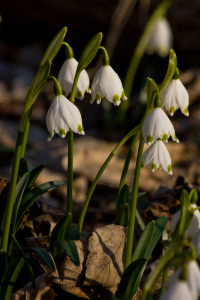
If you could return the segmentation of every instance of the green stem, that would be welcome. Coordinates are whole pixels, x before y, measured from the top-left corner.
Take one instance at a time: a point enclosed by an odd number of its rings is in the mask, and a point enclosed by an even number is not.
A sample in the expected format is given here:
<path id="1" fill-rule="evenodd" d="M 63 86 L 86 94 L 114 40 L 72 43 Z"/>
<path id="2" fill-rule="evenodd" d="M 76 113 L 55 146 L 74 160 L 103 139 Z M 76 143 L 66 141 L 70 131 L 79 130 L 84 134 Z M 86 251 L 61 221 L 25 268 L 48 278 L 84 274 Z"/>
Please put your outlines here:
<path id="1" fill-rule="evenodd" d="M 21 157 L 22 158 L 24 157 L 26 149 L 27 142 L 28 136 L 30 125 L 30 124 L 32 113 L 33 105 L 30 110 L 28 115 L 27 120 L 24 131 L 24 134 L 22 142 Z"/>
<path id="2" fill-rule="evenodd" d="M 138 125 L 127 134 L 112 151 L 109 155 L 100 169 L 92 184 L 88 193 L 85 201 L 80 215 L 79 220 L 77 227 L 75 238 L 78 239 L 79 239 L 81 233 L 84 220 L 87 209 L 91 198 L 95 188 L 102 174 L 106 168 L 112 158 L 117 152 L 131 136 L 137 134 L 140 129 L 140 125 Z"/>
<path id="3" fill-rule="evenodd" d="M 164 254 L 160 259 L 154 270 L 153 270 L 146 283 L 144 287 L 142 295 L 141 300 L 145 300 L 149 298 L 150 294 L 154 289 L 154 287 L 161 273 L 168 265 L 171 259 L 173 259 L 175 252 L 176 254 L 176 249 L 180 247 L 180 240 L 176 240 L 176 241 L 171 242 L 167 248 Z"/>
<path id="4" fill-rule="evenodd" d="M 119 195 L 122 187 L 123 187 L 125 183 L 128 170 L 129 166 L 133 153 L 133 152 L 135 148 L 136 143 L 140 134 L 140 130 L 133 138 L 131 143 L 130 146 L 126 159 L 124 165 L 120 181 L 118 193 L 118 198 L 119 200 Z"/>
<path id="5" fill-rule="evenodd" d="M 13 166 L 12 171 L 11 178 L 8 195 L 7 203 L 5 211 L 5 215 L 2 233 L 2 243 L 1 248 L 7 253 L 9 235 L 13 209 L 15 196 L 15 192 L 18 175 L 19 166 L 21 157 L 21 151 L 23 142 L 24 132 L 18 131 L 18 134 L 16 144 Z"/>
<path id="6" fill-rule="evenodd" d="M 71 213 L 72 213 L 72 203 L 73 185 L 73 132 L 68 132 L 68 164 L 67 181 L 67 207 L 66 214 Z"/>
<path id="7" fill-rule="evenodd" d="M 136 215 L 137 199 L 138 188 L 140 172 L 142 159 L 143 149 L 144 144 L 142 136 L 141 135 L 140 141 L 137 158 L 135 170 L 134 180 L 132 194 L 132 198 L 130 202 L 130 214 L 128 230 L 127 240 L 125 257 L 124 270 L 126 269 L 131 262 L 132 256 L 132 250 L 134 235 L 135 219 Z"/>

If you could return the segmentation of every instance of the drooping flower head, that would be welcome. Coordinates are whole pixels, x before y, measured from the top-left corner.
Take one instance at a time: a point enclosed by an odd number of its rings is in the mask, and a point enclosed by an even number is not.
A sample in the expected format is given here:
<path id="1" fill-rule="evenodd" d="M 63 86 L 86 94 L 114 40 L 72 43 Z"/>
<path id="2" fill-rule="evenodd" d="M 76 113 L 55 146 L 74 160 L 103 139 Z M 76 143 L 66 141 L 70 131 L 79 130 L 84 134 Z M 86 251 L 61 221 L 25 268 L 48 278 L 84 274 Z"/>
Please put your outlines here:
<path id="1" fill-rule="evenodd" d="M 179 78 L 179 75 L 173 77 L 170 81 L 168 85 L 162 93 L 161 92 L 162 105 L 165 106 L 170 115 L 173 116 L 175 111 L 179 109 L 179 107 L 181 111 L 184 115 L 189 116 L 188 105 L 189 107 L 189 95 L 186 89 L 182 83 Z M 179 70 L 177 73 L 179 74 Z"/>
<path id="2" fill-rule="evenodd" d="M 154 53 L 155 51 L 159 56 L 163 57 L 167 56 L 172 45 L 173 40 L 173 36 L 171 28 L 166 18 L 159 18 L 156 23 L 151 37 L 149 43 L 147 47 L 147 53 L 150 54 Z"/>
<path id="3" fill-rule="evenodd" d="M 59 134 L 61 136 L 60 137 L 64 138 L 69 130 L 71 130 L 75 132 L 76 133 L 83 135 L 85 134 L 83 130 L 82 119 L 81 115 L 77 107 L 64 96 L 63 95 L 59 95 L 57 96 L 56 96 L 51 104 L 47 113 L 46 119 L 47 127 L 49 134 L 48 140 L 50 141 L 53 137 L 55 133 Z"/>
<path id="4" fill-rule="evenodd" d="M 175 131 L 173 126 L 171 122 L 163 110 L 159 107 L 157 107 L 152 110 L 150 114 L 146 117 L 142 127 L 142 131 L 143 137 L 148 146 L 149 145 L 156 141 L 157 139 L 161 139 L 165 142 L 168 142 L 168 138 L 171 136 L 173 140 L 174 141 L 179 142 L 175 134 Z"/>
<path id="5" fill-rule="evenodd" d="M 168 174 L 172 175 L 171 162 L 171 158 L 167 149 L 164 144 L 162 140 L 158 140 L 152 144 L 143 154 L 142 159 L 142 167 L 144 167 L 149 164 L 153 173 L 156 169 L 160 169 L 163 168 Z"/>
<path id="6" fill-rule="evenodd" d="M 72 49 L 68 44 L 66 54 L 67 58 L 63 64 L 59 72 L 58 76 L 58 80 L 61 86 L 63 91 L 64 91 L 66 96 L 68 96 L 72 89 L 73 84 L 76 71 L 78 64 L 77 60 L 73 57 L 73 53 Z M 81 100 L 84 98 L 85 91 L 90 93 L 90 89 L 89 84 L 90 84 L 89 77 L 86 71 L 84 69 L 80 74 L 78 81 L 76 90 L 75 97 Z"/>
<path id="7" fill-rule="evenodd" d="M 167 288 L 165 292 L 159 299 L 160 300 L 179 300 L 177 299 L 184 300 L 194 300 L 188 286 L 186 281 L 181 280 L 177 280 Z"/>
<path id="8" fill-rule="evenodd" d="M 104 51 L 104 55 L 103 62 L 103 66 L 99 69 L 94 78 L 91 87 L 91 96 L 92 94 L 91 103 L 92 103 L 96 100 L 98 104 L 102 101 L 100 100 L 105 97 L 107 100 L 117 106 L 119 106 L 121 102 L 121 99 L 126 100 L 127 100 L 127 98 L 123 89 L 122 83 L 118 75 L 112 68 L 109 64 L 109 60 L 107 52 L 105 48 L 101 47 Z"/>

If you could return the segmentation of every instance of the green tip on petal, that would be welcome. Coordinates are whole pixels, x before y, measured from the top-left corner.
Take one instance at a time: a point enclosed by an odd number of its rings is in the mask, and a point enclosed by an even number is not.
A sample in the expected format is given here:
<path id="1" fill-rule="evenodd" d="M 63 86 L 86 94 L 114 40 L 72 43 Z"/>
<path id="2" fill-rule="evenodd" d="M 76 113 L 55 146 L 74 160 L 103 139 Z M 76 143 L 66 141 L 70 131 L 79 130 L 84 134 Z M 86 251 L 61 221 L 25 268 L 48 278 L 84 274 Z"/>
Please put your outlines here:
<path id="1" fill-rule="evenodd" d="M 169 112 L 170 115 L 173 116 L 175 111 L 175 107 L 171 106 L 173 107 L 170 107 Z"/>
<path id="2" fill-rule="evenodd" d="M 82 92 L 80 91 L 77 92 L 77 97 L 79 98 L 83 98 Z"/>
<path id="3" fill-rule="evenodd" d="M 164 142 L 168 142 L 168 134 L 166 133 L 164 133 L 162 137 L 162 139 Z"/>
<path id="4" fill-rule="evenodd" d="M 147 143 L 148 145 L 152 143 L 153 141 L 153 136 L 149 135 L 147 137 Z"/>
<path id="5" fill-rule="evenodd" d="M 97 104 L 100 104 L 101 102 L 101 95 L 100 94 L 96 94 L 96 98 Z"/>
<path id="6" fill-rule="evenodd" d="M 112 98 L 113 103 L 115 104 L 119 101 L 120 101 L 119 97 L 116 93 Z"/>
<path id="7" fill-rule="evenodd" d="M 167 169 L 168 173 L 172 175 L 172 171 L 170 163 L 167 167 Z"/>
<path id="8" fill-rule="evenodd" d="M 50 141 L 52 139 L 52 135 L 50 131 L 48 134 L 48 136 L 47 140 Z"/>
<path id="9" fill-rule="evenodd" d="M 177 143 L 179 143 L 179 139 L 177 137 L 175 133 L 174 134 L 174 141 L 175 139 Z"/>
<path id="10" fill-rule="evenodd" d="M 187 116 L 189 116 L 188 105 L 184 110 L 184 114 Z"/>
<path id="11" fill-rule="evenodd" d="M 127 100 L 126 94 L 125 93 L 123 89 L 121 97 L 123 100 Z"/>
<path id="12" fill-rule="evenodd" d="M 60 137 L 64 138 L 66 135 L 66 134 L 65 130 L 61 128 L 59 132 Z"/>
<path id="13" fill-rule="evenodd" d="M 82 133 L 83 130 L 81 125 L 79 124 L 77 128 L 77 131 L 80 133 Z"/>
<path id="14" fill-rule="evenodd" d="M 89 92 L 91 92 L 91 90 L 89 86 L 87 88 L 88 93 Z"/>
<path id="15" fill-rule="evenodd" d="M 153 162 L 151 169 L 152 169 L 152 173 L 153 172 L 157 169 L 157 165 L 154 163 Z"/>

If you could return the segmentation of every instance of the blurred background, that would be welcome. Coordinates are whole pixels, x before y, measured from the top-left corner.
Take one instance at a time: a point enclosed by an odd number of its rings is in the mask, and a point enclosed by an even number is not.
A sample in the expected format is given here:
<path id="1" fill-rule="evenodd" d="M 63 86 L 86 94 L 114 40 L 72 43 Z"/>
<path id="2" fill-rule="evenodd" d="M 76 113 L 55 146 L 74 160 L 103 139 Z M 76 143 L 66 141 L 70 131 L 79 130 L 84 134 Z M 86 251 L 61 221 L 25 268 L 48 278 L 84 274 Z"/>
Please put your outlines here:
<path id="1" fill-rule="evenodd" d="M 98 32 L 103 32 L 102 46 L 105 46 L 110 56 L 111 65 L 119 75 L 123 82 L 132 56 L 150 16 L 155 9 L 162 1 L 155 0 L 42 0 L 1 0 L 0 7 L 1 22 L 0 31 L 0 176 L 9 178 L 11 170 L 13 153 L 17 132 L 17 128 L 27 92 L 47 46 L 56 33 L 64 26 L 68 28 L 66 39 L 73 49 L 75 58 L 79 60 L 82 51 L 89 39 Z M 174 0 L 166 14 L 173 33 L 173 48 L 177 54 L 179 67 L 182 81 L 188 90 L 190 97 L 190 117 L 186 118 L 178 110 L 172 120 L 175 127 L 177 136 L 182 142 L 178 145 L 169 141 L 168 147 L 173 161 L 173 175 L 170 176 L 163 171 L 157 171 L 153 175 L 147 166 L 141 173 L 140 190 L 153 195 L 163 185 L 173 189 L 179 178 L 193 186 L 199 187 L 200 181 L 200 158 L 199 154 L 200 136 L 200 108 L 199 104 L 200 92 L 200 4 L 199 0 Z M 90 97 L 88 93 L 83 102 L 77 100 L 76 103 L 82 112 L 84 128 L 86 137 L 75 137 L 74 156 L 74 193 L 75 209 L 79 211 L 88 189 L 102 164 L 110 152 L 121 138 L 138 123 L 144 110 L 143 94 L 147 76 L 156 80 L 158 84 L 162 82 L 168 65 L 168 57 L 161 57 L 156 54 L 149 55 L 145 53 L 140 63 L 132 89 L 128 111 L 124 122 L 119 124 L 117 120 L 118 108 L 111 105 L 105 100 L 101 105 L 90 104 Z M 52 83 L 48 82 L 38 99 L 34 107 L 26 157 L 30 164 L 44 164 L 45 168 L 40 177 L 38 184 L 53 179 L 65 179 L 67 167 L 66 157 L 67 153 L 67 139 L 54 138 L 51 142 L 47 142 L 46 113 L 54 96 Z M 115 206 L 120 175 L 128 148 L 129 141 L 113 159 L 111 163 L 101 178 L 100 183 L 94 195 L 93 202 L 89 209 L 89 213 L 94 217 L 92 222 L 99 225 L 112 222 L 115 210 Z M 65 58 L 64 48 L 61 48 L 53 63 L 51 74 L 56 77 Z M 50 195 L 47 202 L 61 210 L 65 208 L 65 203 L 64 199 L 66 192 L 63 187 L 55 196 L 60 202 L 56 204 Z M 100 52 L 87 69 L 91 80 L 101 64 Z M 134 165 L 133 160 L 127 180 L 132 185 Z"/>

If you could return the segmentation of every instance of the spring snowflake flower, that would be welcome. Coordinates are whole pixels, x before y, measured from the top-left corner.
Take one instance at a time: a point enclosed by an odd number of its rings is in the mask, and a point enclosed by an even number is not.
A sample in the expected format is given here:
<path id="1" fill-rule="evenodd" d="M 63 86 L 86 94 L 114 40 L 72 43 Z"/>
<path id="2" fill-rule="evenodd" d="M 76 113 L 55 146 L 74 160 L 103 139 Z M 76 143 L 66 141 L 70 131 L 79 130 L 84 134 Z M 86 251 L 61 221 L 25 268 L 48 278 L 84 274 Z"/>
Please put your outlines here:
<path id="1" fill-rule="evenodd" d="M 48 140 L 50 141 L 53 137 L 55 133 L 59 134 L 61 136 L 60 137 L 64 138 L 69 130 L 71 130 L 82 135 L 84 135 L 85 134 L 82 127 L 82 118 L 80 113 L 77 107 L 65 97 L 62 95 L 58 95 L 60 96 L 56 96 L 51 104 L 47 113 L 46 119 L 47 127 L 49 134 Z"/>
<path id="2" fill-rule="evenodd" d="M 178 280 L 177 280 L 169 286 L 166 290 L 164 294 L 158 299 L 161 300 L 175 300 L 179 299 L 184 300 L 194 300 L 192 296 L 191 292 L 189 289 L 188 285 L 186 281 Z"/>
<path id="3" fill-rule="evenodd" d="M 175 111 L 180 108 L 181 111 L 184 115 L 189 116 L 188 108 L 189 104 L 189 97 L 188 93 L 186 89 L 180 80 L 181 79 L 171 79 L 168 85 L 165 90 L 161 93 L 161 97 L 163 106 L 165 106 L 170 115 L 173 116 Z"/>
<path id="4" fill-rule="evenodd" d="M 68 96 L 72 89 L 74 79 L 78 63 L 75 58 L 69 58 L 71 59 L 66 59 L 62 66 L 58 75 L 58 80 L 62 88 L 65 92 L 67 97 Z M 81 100 L 84 98 L 85 91 L 90 93 L 89 83 L 90 85 L 89 77 L 86 71 L 84 69 L 80 74 L 77 85 L 75 97 Z"/>
<path id="5" fill-rule="evenodd" d="M 197 256 L 200 255 L 200 212 L 197 208 L 197 206 L 196 204 L 192 204 L 189 206 L 193 209 L 195 209 L 193 215 L 191 222 L 188 228 L 185 233 L 185 236 L 188 237 L 192 237 L 192 241 L 195 247 L 197 254 Z M 178 211 L 172 216 L 171 225 L 171 231 L 174 231 L 178 222 L 179 221 L 181 212 L 179 211 Z"/>
<path id="6" fill-rule="evenodd" d="M 106 66 L 102 66 L 98 71 L 95 76 L 92 83 L 91 90 L 92 97 L 91 102 L 92 103 L 96 100 L 98 104 L 102 101 L 100 100 L 105 97 L 107 100 L 117 106 L 119 106 L 121 102 L 120 98 L 124 99 L 122 100 L 127 100 L 127 98 L 123 89 L 122 83 L 117 73 L 113 70 L 111 66 L 107 65 Z"/>
<path id="7" fill-rule="evenodd" d="M 166 57 L 167 56 L 172 45 L 173 40 L 173 36 L 171 28 L 167 19 L 163 18 L 160 19 L 159 18 L 155 25 L 154 30 L 150 39 L 149 43 L 147 47 L 147 53 L 150 54 L 154 53 L 155 51 L 159 56 L 164 57 Z"/>
<path id="8" fill-rule="evenodd" d="M 168 138 L 171 136 L 174 141 L 179 142 L 175 134 L 175 131 L 173 126 L 171 122 L 165 113 L 162 109 L 162 108 L 157 107 L 152 110 L 150 114 L 146 117 L 144 122 L 143 124 L 142 131 L 143 137 L 148 146 L 149 145 L 156 141 L 157 139 L 161 139 L 165 142 L 168 142 Z"/>
<path id="9" fill-rule="evenodd" d="M 162 140 L 158 140 L 150 146 L 143 154 L 142 161 L 142 167 L 144 167 L 149 164 L 151 168 L 151 169 L 153 173 L 156 169 L 160 169 L 162 168 L 168 173 L 171 175 L 172 175 L 171 163 L 171 159 L 169 153 Z"/>
<path id="10" fill-rule="evenodd" d="M 192 299 L 197 299 L 197 298 L 200 293 L 200 270 L 196 260 L 191 260 L 187 263 L 186 268 L 186 276 L 185 281 L 192 296 Z M 182 268 L 178 268 L 175 272 L 170 278 L 167 282 L 166 288 L 169 289 L 173 286 L 172 285 L 176 284 L 180 277 L 183 270 Z"/>

